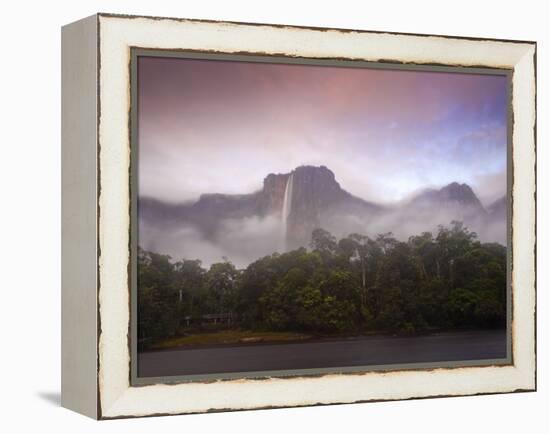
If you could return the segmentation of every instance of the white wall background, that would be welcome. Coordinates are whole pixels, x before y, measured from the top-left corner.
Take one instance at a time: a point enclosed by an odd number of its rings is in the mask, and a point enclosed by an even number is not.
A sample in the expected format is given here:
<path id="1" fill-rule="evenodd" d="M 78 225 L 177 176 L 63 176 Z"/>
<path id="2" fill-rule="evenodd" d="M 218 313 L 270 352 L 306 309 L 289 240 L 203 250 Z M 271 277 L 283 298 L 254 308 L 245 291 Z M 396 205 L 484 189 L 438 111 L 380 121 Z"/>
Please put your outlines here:
<path id="1" fill-rule="evenodd" d="M 328 3 L 288 1 L 246 1 L 84 0 L 77 2 L 49 2 L 20 0 L 2 3 L 0 81 L 0 193 L 2 204 L 0 215 L 0 347 L 0 400 L 2 404 L 0 432 L 32 431 L 145 433 L 156 432 L 274 432 L 409 432 L 436 433 L 495 432 L 499 433 L 546 432 L 550 424 L 547 407 L 550 402 L 549 351 L 549 273 L 547 264 L 550 253 L 549 233 L 545 222 L 550 220 L 549 196 L 550 172 L 546 167 L 550 158 L 547 144 L 550 96 L 549 81 L 550 33 L 545 2 L 526 0 L 513 2 L 468 0 L 453 2 L 414 0 L 354 1 L 340 0 Z M 532 40 L 538 41 L 538 259 L 538 392 L 533 393 L 260 411 L 94 422 L 60 407 L 60 37 L 60 26 L 99 11 L 121 13 L 391 31 Z"/>

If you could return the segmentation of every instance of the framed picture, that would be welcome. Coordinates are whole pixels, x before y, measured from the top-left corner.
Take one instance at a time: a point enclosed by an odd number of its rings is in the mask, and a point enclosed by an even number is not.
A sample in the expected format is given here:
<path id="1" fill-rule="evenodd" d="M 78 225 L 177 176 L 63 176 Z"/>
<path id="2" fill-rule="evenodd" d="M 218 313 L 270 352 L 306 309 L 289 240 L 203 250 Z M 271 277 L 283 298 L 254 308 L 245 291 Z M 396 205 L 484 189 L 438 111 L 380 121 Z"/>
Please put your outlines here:
<path id="1" fill-rule="evenodd" d="M 62 404 L 97 419 L 526 391 L 536 390 L 535 293 L 535 220 L 536 44 L 528 42 L 98 14 L 63 27 L 63 179 Z"/>

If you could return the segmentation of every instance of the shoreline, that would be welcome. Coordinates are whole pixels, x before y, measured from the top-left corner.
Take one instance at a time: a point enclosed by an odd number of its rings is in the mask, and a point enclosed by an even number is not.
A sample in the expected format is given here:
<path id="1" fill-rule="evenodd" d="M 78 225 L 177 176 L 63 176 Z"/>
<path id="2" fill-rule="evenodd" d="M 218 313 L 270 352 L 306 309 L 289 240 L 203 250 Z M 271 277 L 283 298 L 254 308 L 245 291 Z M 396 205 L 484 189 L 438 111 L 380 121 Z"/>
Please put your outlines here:
<path id="1" fill-rule="evenodd" d="M 183 344 L 160 348 L 148 348 L 142 350 L 138 349 L 138 353 L 142 354 L 147 353 L 193 350 L 200 349 L 233 348 L 281 345 L 298 345 L 308 343 L 314 343 L 346 341 L 356 341 L 374 339 L 381 339 L 385 340 L 409 338 L 413 339 L 424 336 L 450 335 L 463 334 L 469 332 L 506 331 L 506 327 L 502 328 L 472 328 L 450 329 L 438 329 L 428 330 L 411 333 L 397 333 L 377 331 L 370 333 L 355 334 L 333 335 L 312 335 L 307 337 L 292 339 L 269 340 L 267 341 L 261 340 L 250 342 L 217 343 L 197 344 Z"/>

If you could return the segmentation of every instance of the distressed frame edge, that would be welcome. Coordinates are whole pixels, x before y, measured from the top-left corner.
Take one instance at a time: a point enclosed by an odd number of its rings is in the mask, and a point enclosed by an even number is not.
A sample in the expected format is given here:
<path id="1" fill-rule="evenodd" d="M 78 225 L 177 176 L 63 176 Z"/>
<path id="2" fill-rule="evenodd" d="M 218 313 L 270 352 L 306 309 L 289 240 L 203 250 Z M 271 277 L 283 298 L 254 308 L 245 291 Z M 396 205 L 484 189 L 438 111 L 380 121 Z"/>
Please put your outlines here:
<path id="1" fill-rule="evenodd" d="M 95 419 L 100 419 L 97 346 L 99 331 L 97 247 L 98 221 L 97 213 L 98 205 L 97 188 L 99 184 L 98 167 L 98 116 L 99 112 L 98 67 L 99 48 L 97 43 L 99 18 L 96 14 L 61 27 L 61 65 L 62 73 L 61 98 L 62 194 L 62 233 L 61 308 L 62 312 L 61 333 L 61 406 Z"/>
<path id="2" fill-rule="evenodd" d="M 389 398 L 390 400 L 397 399 L 419 399 L 437 396 L 461 396 L 482 394 L 503 393 L 508 393 L 516 391 L 531 391 L 536 390 L 536 339 L 534 345 L 534 381 L 532 385 L 530 381 L 526 382 L 525 387 L 519 387 L 513 390 L 500 391 L 496 392 L 472 393 L 453 395 L 455 394 L 445 395 L 437 395 L 413 396 L 406 398 Z M 116 414 L 117 410 L 114 408 L 109 408 L 105 413 L 103 418 L 133 417 L 151 415 L 147 413 L 143 414 Z M 533 108 L 533 150 L 535 153 L 535 166 L 532 170 L 536 170 L 536 104 Z M 531 56 L 531 48 L 532 52 L 533 61 L 536 65 L 536 43 L 527 43 L 524 54 Z M 293 404 L 256 407 L 252 408 L 266 408 L 292 406 L 301 406 L 332 404 L 333 403 L 320 402 L 311 404 L 297 405 Z M 236 408 L 226 408 L 208 409 L 204 411 L 221 411 L 236 410 L 253 409 L 251 408 Z M 198 411 L 187 411 L 183 410 L 178 412 L 157 413 L 153 415 L 170 414 L 196 413 Z M 533 73 L 533 77 L 528 77 L 533 79 L 534 93 L 536 99 L 536 66 Z M 351 402 L 366 402 L 379 401 L 388 399 L 366 399 L 368 400 L 348 401 Z M 535 311 L 532 313 L 536 322 L 536 280 L 535 282 Z M 293 30 L 305 29 L 301 27 L 296 27 L 292 26 Z M 536 231 L 535 233 L 534 244 L 536 254 Z M 536 177 L 533 191 L 536 195 Z M 533 222 L 536 230 L 536 213 Z M 347 403 L 345 402 L 333 402 L 334 404 L 341 403 Z M 458 39 L 460 38 L 448 37 L 451 39 Z M 184 21 L 194 21 L 192 20 L 181 20 Z M 432 35 L 421 35 L 424 36 L 434 36 Z M 146 17 L 153 20 L 155 18 Z M 285 28 L 291 26 L 281 26 Z M 110 410 L 114 410 L 114 415 Z M 496 41 L 503 42 L 501 39 Z M 138 17 L 129 17 L 133 19 Z M 373 32 L 364 32 L 367 33 L 375 33 Z M 248 25 L 254 26 L 252 23 Z M 522 152 L 529 152 L 529 150 Z M 101 390 L 101 383 L 99 387 Z M 102 16 L 106 16 L 104 13 Z M 237 26 L 239 23 L 235 23 Z"/>
<path id="3" fill-rule="evenodd" d="M 427 37 L 437 37 L 454 39 L 472 41 L 479 41 L 500 42 L 522 44 L 536 44 L 535 40 L 523 40 L 488 37 L 460 36 L 453 35 L 406 32 L 371 30 L 358 29 L 334 27 L 328 27 L 301 25 L 277 24 L 276 23 L 236 21 L 228 20 L 221 20 L 194 18 L 182 18 L 166 16 L 159 16 L 124 14 L 120 13 L 98 12 L 97 15 L 100 18 L 145 19 L 162 21 L 162 20 L 193 23 L 224 24 L 230 25 L 259 27 L 270 27 L 280 29 L 287 29 L 310 30 L 323 32 L 358 33 L 381 34 L 404 36 Z"/>

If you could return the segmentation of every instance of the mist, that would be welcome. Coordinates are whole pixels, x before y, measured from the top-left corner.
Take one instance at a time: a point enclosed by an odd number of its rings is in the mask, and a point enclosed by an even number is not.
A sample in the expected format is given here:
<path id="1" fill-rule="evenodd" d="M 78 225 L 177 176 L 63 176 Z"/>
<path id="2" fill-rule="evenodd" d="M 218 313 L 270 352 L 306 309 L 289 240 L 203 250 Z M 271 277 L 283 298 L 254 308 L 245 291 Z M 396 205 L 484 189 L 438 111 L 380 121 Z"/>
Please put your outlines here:
<path id="1" fill-rule="evenodd" d="M 286 251 L 283 223 L 279 214 L 273 214 L 262 218 L 257 216 L 238 219 L 230 219 L 222 220 L 219 231 L 207 237 L 197 228 L 189 224 L 183 225 L 177 229 L 169 230 L 140 221 L 139 232 L 139 244 L 143 249 L 157 253 L 170 255 L 173 261 L 185 259 L 199 259 L 205 267 L 210 267 L 213 263 L 230 261 L 239 269 L 245 268 L 251 263 L 265 256 Z M 455 210 L 444 208 L 427 213 L 419 213 L 396 205 L 395 208 L 387 210 L 384 214 L 373 218 L 363 218 L 352 215 L 339 215 L 325 218 L 320 226 L 327 230 L 339 240 L 353 233 L 366 235 L 374 239 L 379 234 L 391 232 L 396 239 L 406 242 L 410 236 L 430 232 L 436 237 L 439 225 L 448 226 L 453 220 L 464 221 L 457 217 Z M 470 221 L 464 224 L 469 230 L 475 232 L 481 242 L 496 242 L 506 246 L 506 221 L 470 217 Z M 310 247 L 306 242 L 302 247 Z"/>
<path id="2" fill-rule="evenodd" d="M 157 227 L 140 221 L 139 234 L 139 243 L 142 248 L 158 253 L 170 255 L 174 261 L 185 259 L 198 259 L 207 267 L 214 263 L 229 260 L 238 268 L 244 268 L 255 260 L 272 253 L 284 251 L 284 238 L 282 232 L 282 224 L 279 216 L 273 215 L 263 218 L 254 216 L 241 219 L 227 219 L 222 221 L 220 229 L 214 237 L 207 238 L 198 229 L 191 225 L 184 225 L 180 228 L 168 231 L 161 227 Z"/>

